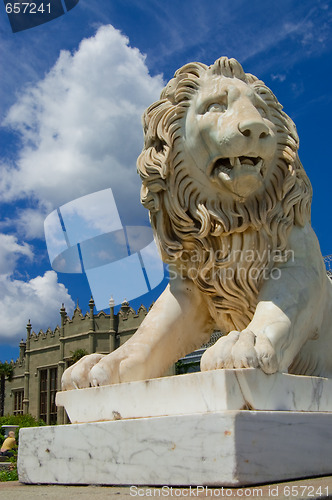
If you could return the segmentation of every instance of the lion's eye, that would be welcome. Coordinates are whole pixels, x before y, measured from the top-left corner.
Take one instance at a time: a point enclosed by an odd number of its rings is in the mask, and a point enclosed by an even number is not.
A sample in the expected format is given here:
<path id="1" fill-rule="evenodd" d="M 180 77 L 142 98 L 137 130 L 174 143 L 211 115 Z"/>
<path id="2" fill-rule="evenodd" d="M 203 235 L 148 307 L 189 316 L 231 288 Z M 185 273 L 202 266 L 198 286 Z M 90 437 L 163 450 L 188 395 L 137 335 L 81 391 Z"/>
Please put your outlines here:
<path id="1" fill-rule="evenodd" d="M 225 112 L 227 108 L 225 104 L 219 103 L 213 103 L 209 105 L 206 110 L 208 112 Z"/>

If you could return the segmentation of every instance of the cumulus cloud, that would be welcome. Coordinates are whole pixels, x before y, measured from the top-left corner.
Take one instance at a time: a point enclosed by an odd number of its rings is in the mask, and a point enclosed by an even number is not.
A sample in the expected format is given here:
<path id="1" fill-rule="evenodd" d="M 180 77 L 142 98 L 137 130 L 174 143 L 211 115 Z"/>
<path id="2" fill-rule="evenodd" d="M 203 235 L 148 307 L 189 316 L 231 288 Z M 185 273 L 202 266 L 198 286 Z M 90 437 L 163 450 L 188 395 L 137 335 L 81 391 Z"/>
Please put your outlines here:
<path id="1" fill-rule="evenodd" d="M 23 256 L 31 260 L 33 259 L 33 251 L 31 246 L 26 243 L 20 244 L 14 235 L 0 234 L 0 274 L 7 276 L 9 276 L 14 272 L 18 259 Z"/>
<path id="2" fill-rule="evenodd" d="M 62 51 L 54 67 L 35 87 L 24 89 L 18 100 L 9 111 L 4 124 L 20 134 L 23 143 L 14 167 L 4 166 L 0 184 L 0 193 L 3 200 L 11 201 L 32 196 L 43 207 L 47 206 L 49 210 L 81 196 L 109 187 L 116 193 L 120 211 L 135 213 L 134 206 L 138 207 L 140 182 L 136 172 L 136 159 L 142 147 L 142 135 L 141 116 L 145 108 L 158 97 L 163 84 L 161 75 L 150 77 L 143 55 L 136 49 L 130 47 L 128 39 L 110 25 L 99 29 L 94 37 L 82 41 L 77 51 L 72 54 L 67 51 Z M 40 234 L 41 216 L 37 221 L 22 212 L 18 221 L 25 230 L 27 236 Z M 41 209 L 34 212 L 37 217 Z"/>
<path id="3" fill-rule="evenodd" d="M 73 308 L 74 304 L 65 286 L 57 281 L 57 274 L 53 271 L 48 271 L 42 276 L 38 276 L 27 281 L 16 279 L 16 270 L 20 265 L 29 264 L 34 260 L 33 247 L 25 242 L 19 242 L 15 236 L 0 233 L 0 308 L 1 312 L 0 333 L 0 341 L 6 341 L 15 345 L 23 337 L 25 338 L 26 332 L 25 328 L 29 317 L 35 331 L 49 327 L 53 328 L 59 323 L 59 309 L 63 301 L 70 312 Z"/>
<path id="4" fill-rule="evenodd" d="M 161 75 L 150 77 L 143 55 L 136 49 L 130 47 L 128 39 L 110 25 L 99 29 L 94 37 L 83 40 L 76 52 L 62 51 L 56 63 L 46 76 L 33 87 L 23 88 L 2 125 L 20 136 L 21 142 L 16 158 L 8 164 L 1 163 L 0 191 L 1 201 L 13 205 L 13 211 L 0 222 L 0 230 L 16 231 L 16 235 L 0 234 L 0 304 L 2 315 L 0 330 L 0 340 L 15 345 L 25 334 L 26 323 L 30 317 L 34 331 L 55 327 L 59 321 L 59 309 L 63 301 L 69 313 L 73 308 L 74 304 L 65 286 L 59 283 L 55 271 L 48 271 L 43 275 L 22 280 L 19 270 L 34 262 L 34 248 L 25 241 L 43 237 L 43 223 L 45 218 L 53 209 L 82 196 L 111 187 L 121 215 L 131 214 L 139 219 L 145 211 L 140 212 L 139 199 L 140 181 L 136 172 L 136 159 L 142 147 L 142 135 L 141 116 L 145 108 L 158 97 L 163 84 Z"/>
<path id="5" fill-rule="evenodd" d="M 65 303 L 67 310 L 72 311 L 74 304 L 65 286 L 57 281 L 57 274 L 53 271 L 47 271 L 43 276 L 39 276 L 26 282 L 14 279 L 8 275 L 0 275 L 0 306 L 1 312 L 0 339 L 13 345 L 17 345 L 21 338 L 25 338 L 26 334 L 26 325 L 29 319 L 30 319 L 34 331 L 38 332 L 41 329 L 46 330 L 48 326 L 53 329 L 59 322 L 59 309 L 63 301 Z"/>
<path id="6" fill-rule="evenodd" d="M 51 204 L 39 203 L 36 208 L 32 208 L 18 209 L 14 217 L 7 217 L 4 221 L 0 222 L 0 228 L 5 229 L 8 227 L 15 228 L 16 232 L 21 238 L 29 240 L 34 239 L 44 239 L 44 221 L 46 217 L 52 209 Z"/>

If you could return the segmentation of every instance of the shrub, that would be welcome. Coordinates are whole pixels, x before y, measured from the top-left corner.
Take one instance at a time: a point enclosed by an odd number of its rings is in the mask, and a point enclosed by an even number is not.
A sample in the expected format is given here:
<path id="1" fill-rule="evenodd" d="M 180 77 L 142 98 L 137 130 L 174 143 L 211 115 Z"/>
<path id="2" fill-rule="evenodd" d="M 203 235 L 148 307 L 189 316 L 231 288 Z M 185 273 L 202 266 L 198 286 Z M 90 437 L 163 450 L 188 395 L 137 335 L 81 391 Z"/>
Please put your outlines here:
<path id="1" fill-rule="evenodd" d="M 17 449 L 13 451 L 14 455 L 9 460 L 10 464 L 9 468 L 4 470 L 0 470 L 0 482 L 13 481 L 18 481 L 17 462 Z"/>
<path id="2" fill-rule="evenodd" d="M 44 421 L 35 419 L 32 415 L 28 414 L 24 415 L 9 415 L 2 417 L 0 417 L 0 444 L 4 441 L 5 431 L 1 426 L 6 425 L 17 425 L 18 427 L 15 432 L 16 436 L 16 440 L 18 440 L 19 429 L 26 427 L 34 427 L 46 425 Z"/>
<path id="3" fill-rule="evenodd" d="M 0 482 L 13 481 L 18 481 L 18 475 L 17 468 L 13 463 L 13 468 L 11 468 L 7 470 L 0 470 Z"/>
<path id="4" fill-rule="evenodd" d="M 88 353 L 85 349 L 79 348 L 74 351 L 70 351 L 71 355 L 71 359 L 73 363 L 75 363 L 80 359 L 88 354 Z"/>
<path id="5" fill-rule="evenodd" d="M 11 415 L 0 417 L 0 444 L 1 445 L 4 440 L 5 429 L 1 427 L 3 425 L 17 425 L 18 427 L 15 432 L 17 444 L 18 443 L 19 429 L 26 427 L 34 427 L 46 425 L 44 421 L 35 419 L 31 414 L 27 414 L 25 415 Z M 0 482 L 9 481 L 18 481 L 18 476 L 16 463 L 17 461 L 17 449 L 13 450 L 14 455 L 9 460 L 11 464 L 9 469 L 0 471 Z"/>

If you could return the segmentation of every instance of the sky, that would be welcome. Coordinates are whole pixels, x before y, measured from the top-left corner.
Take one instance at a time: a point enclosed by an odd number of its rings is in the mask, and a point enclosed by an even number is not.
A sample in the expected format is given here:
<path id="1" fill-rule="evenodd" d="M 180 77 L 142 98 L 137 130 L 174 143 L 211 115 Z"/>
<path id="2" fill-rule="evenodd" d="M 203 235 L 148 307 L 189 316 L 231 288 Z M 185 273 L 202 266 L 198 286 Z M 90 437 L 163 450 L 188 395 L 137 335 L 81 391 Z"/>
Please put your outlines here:
<path id="1" fill-rule="evenodd" d="M 136 172 L 136 161 L 143 144 L 141 116 L 145 108 L 158 98 L 161 90 L 177 69 L 188 62 L 195 61 L 211 64 L 222 55 L 236 58 L 246 71 L 259 77 L 271 88 L 289 116 L 295 121 L 300 139 L 300 157 L 313 186 L 312 224 L 320 242 L 323 255 L 332 254 L 332 242 L 329 221 L 332 169 L 330 157 L 332 110 L 332 4 L 324 0 L 267 0 L 170 0 L 166 2 L 151 0 L 80 0 L 76 6 L 62 16 L 33 28 L 13 33 L 4 6 L 0 6 L 0 361 L 17 359 L 19 341 L 26 338 L 26 324 L 30 318 L 33 331 L 53 329 L 59 324 L 61 303 L 71 315 L 78 302 L 85 315 L 91 295 L 98 294 L 96 283 L 102 282 L 102 248 L 112 230 L 128 243 L 128 234 L 135 236 L 132 228 L 148 226 L 147 212 L 139 203 L 140 180 Z M 97 216 L 105 196 L 109 197 L 117 225 L 107 216 L 93 233 L 101 261 L 91 264 L 91 272 L 78 272 L 74 265 L 90 262 L 84 256 L 86 242 L 92 233 L 74 237 L 70 244 L 81 243 L 82 255 L 68 257 L 66 272 L 61 272 L 61 241 L 57 261 L 55 248 L 50 262 L 44 231 L 45 219 L 63 235 L 70 234 L 67 224 L 84 229 L 85 215 L 95 207 Z M 136 311 L 142 302 L 147 307 L 157 298 L 168 282 L 159 271 L 148 267 L 153 252 L 147 232 L 144 241 L 135 241 L 130 259 L 125 260 L 119 249 L 117 269 L 130 270 L 133 288 L 136 282 L 135 271 L 144 262 L 147 266 L 141 281 L 129 303 Z M 111 293 L 128 299 L 125 288 Z M 111 262 L 107 277 L 115 275 Z M 99 191 L 98 202 L 92 196 Z M 79 224 L 73 216 L 81 218 Z"/>

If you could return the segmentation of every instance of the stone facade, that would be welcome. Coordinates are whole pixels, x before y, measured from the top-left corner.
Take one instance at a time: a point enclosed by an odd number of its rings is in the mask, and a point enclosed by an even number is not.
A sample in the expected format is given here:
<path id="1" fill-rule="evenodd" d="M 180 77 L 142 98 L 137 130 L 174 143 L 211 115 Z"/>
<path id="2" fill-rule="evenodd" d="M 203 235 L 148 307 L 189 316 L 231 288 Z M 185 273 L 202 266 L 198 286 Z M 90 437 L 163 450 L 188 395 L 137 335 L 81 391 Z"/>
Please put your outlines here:
<path id="1" fill-rule="evenodd" d="M 89 305 L 89 310 L 84 316 L 78 304 L 71 319 L 68 315 L 63 305 L 60 310 L 61 324 L 54 329 L 41 330 L 38 334 L 33 331 L 29 320 L 27 327 L 27 336 L 26 341 L 21 341 L 19 358 L 14 364 L 14 375 L 11 381 L 6 381 L 5 401 L 4 414 L 30 414 L 37 418 L 42 418 L 47 424 L 67 422 L 67 417 L 64 413 L 63 408 L 56 408 L 54 401 L 56 392 L 61 389 L 61 377 L 65 369 L 72 364 L 72 355 L 78 349 L 84 349 L 88 354 L 96 352 L 106 354 L 115 350 L 131 337 L 137 329 L 147 314 L 147 309 L 142 305 L 136 313 L 125 300 L 122 305 L 120 310 L 116 315 L 112 306 L 109 313 L 102 311 L 94 315 L 94 302 L 91 298 Z M 167 374 L 175 373 L 173 367 Z"/>

